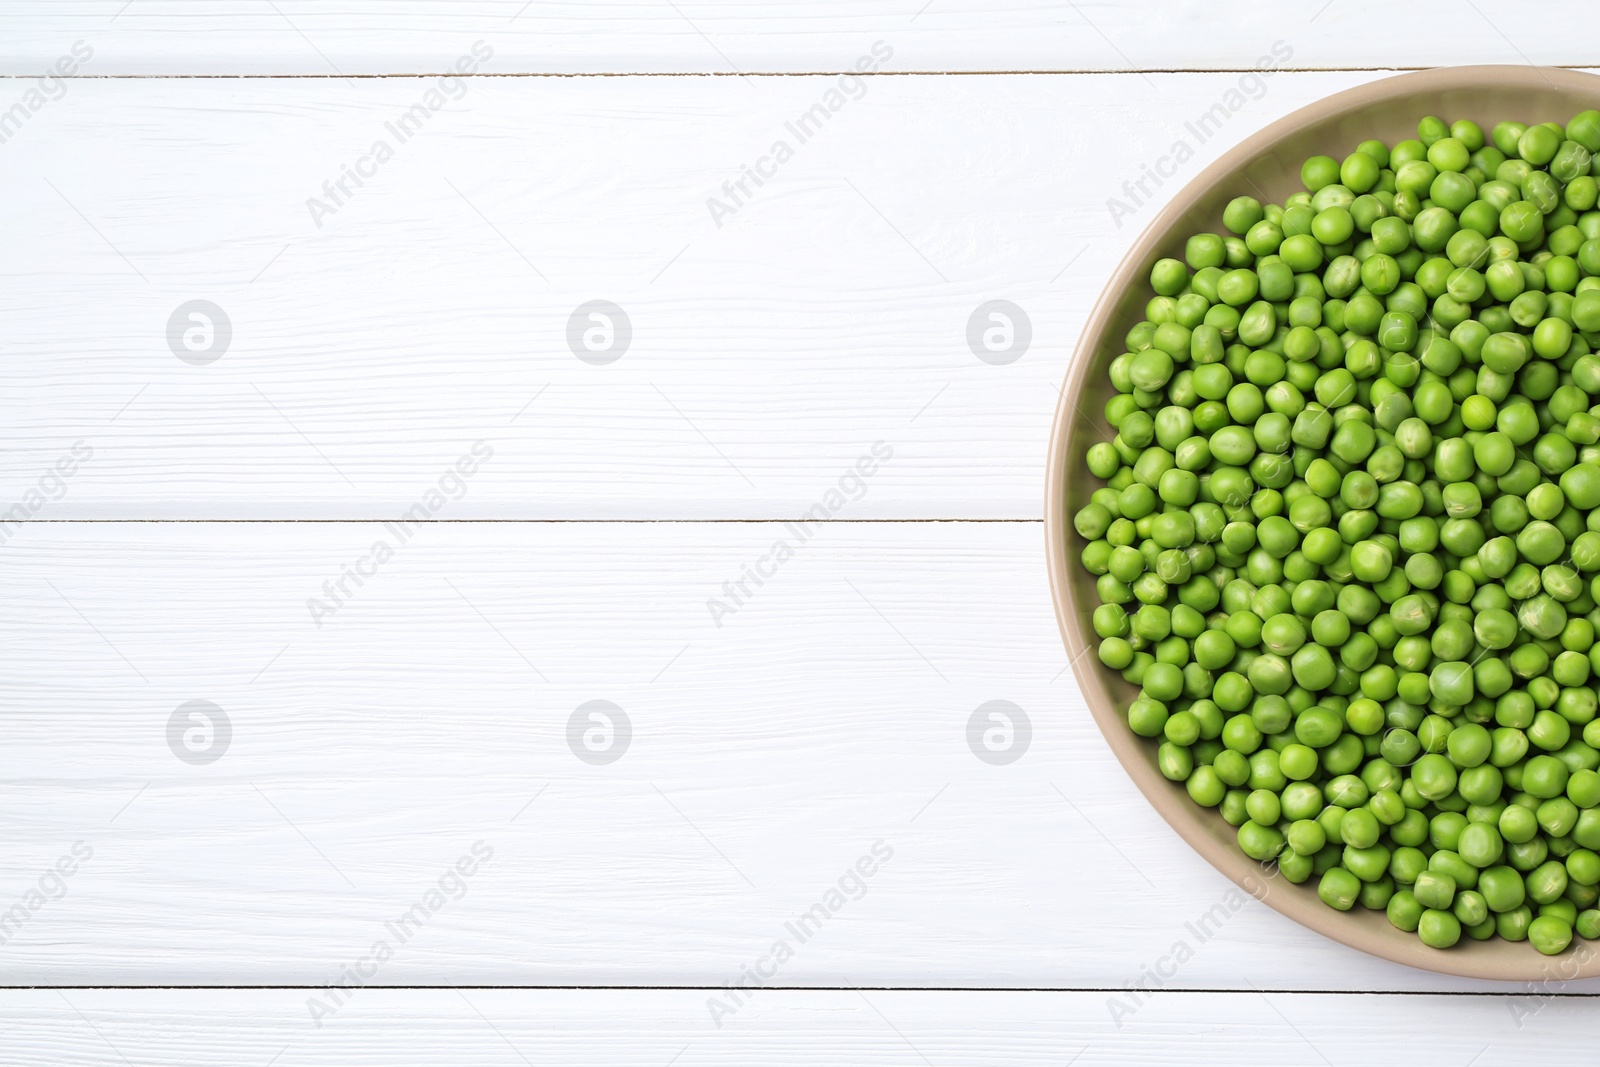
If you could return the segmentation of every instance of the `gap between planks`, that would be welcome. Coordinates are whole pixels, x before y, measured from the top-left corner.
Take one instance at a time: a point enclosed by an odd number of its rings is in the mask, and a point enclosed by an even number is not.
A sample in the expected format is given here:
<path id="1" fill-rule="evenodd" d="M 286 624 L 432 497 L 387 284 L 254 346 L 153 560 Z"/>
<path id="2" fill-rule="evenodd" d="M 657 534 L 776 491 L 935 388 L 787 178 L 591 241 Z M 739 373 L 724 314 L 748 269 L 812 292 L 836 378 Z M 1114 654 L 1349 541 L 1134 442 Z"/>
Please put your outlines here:
<path id="1" fill-rule="evenodd" d="M 1467 990 L 1408 990 L 1266 989 L 1251 987 L 1162 988 L 1154 992 L 1181 995 L 1234 995 L 1251 994 L 1281 996 L 1506 998 L 1537 996 L 1543 999 L 1592 999 L 1600 996 L 1600 992 L 1578 992 L 1531 989 L 1525 991 Z M 761 992 L 780 993 L 832 992 L 1117 994 L 1129 992 L 1128 987 L 950 986 L 761 986 Z M 584 985 L 447 983 L 443 984 L 370 984 L 361 988 L 400 991 L 602 991 L 722 992 L 725 985 Z M 327 986 L 304 984 L 148 984 L 126 985 L 96 984 L 32 984 L 24 985 L 0 985 L 0 991 L 316 991 Z"/>
<path id="2" fill-rule="evenodd" d="M 1260 74 L 1260 68 L 1236 67 L 1100 68 L 953 70 L 932 69 L 862 72 L 852 70 L 766 71 L 490 72 L 457 73 L 452 71 L 341 74 L 335 73 L 263 74 L 224 73 L 188 74 L 166 73 L 132 74 L 72 74 L 72 80 L 279 80 L 283 79 L 352 80 L 451 78 L 784 78 L 854 76 L 864 78 L 1030 76 L 1146 75 L 1187 74 Z M 1434 69 L 1429 66 L 1318 66 L 1272 68 L 1272 73 L 1310 74 L 1323 73 L 1403 73 Z M 1552 69 L 1589 70 L 1600 65 L 1600 63 L 1525 64 Z M 0 74 L 0 80 L 36 80 L 36 74 Z"/>
<path id="3" fill-rule="evenodd" d="M 1552 1000 L 1595 1000 L 1600 994 L 1531 989 L 1521 992 L 1487 989 L 1260 989 L 1251 984 L 1244 987 L 1220 987 L 1170 988 L 1153 991 L 1198 997 L 1227 997 L 1249 993 L 1279 997 L 1442 997 L 1511 1000 L 1522 997 L 1537 997 Z M 762 993 L 1127 993 L 1124 985 L 761 985 Z M 445 989 L 472 992 L 722 992 L 722 985 L 492 985 L 457 982 L 449 984 L 394 985 L 364 984 L 362 989 L 402 990 L 406 992 L 441 992 Z M 325 990 L 327 985 L 234 985 L 214 984 L 192 985 L 155 984 L 143 985 L 101 985 L 96 984 L 36 985 L 0 985 L 0 992 L 117 990 L 121 992 L 221 992 L 274 992 L 278 990 Z"/>
<path id="4" fill-rule="evenodd" d="M 802 517 L 778 517 L 771 518 L 599 519 L 577 518 L 555 519 L 481 518 L 421 519 L 407 521 L 413 525 L 517 524 L 525 525 L 570 524 L 595 525 L 658 524 L 667 525 L 776 524 L 804 521 L 811 525 L 948 524 L 1043 524 L 1043 518 L 894 518 L 872 519 L 822 519 L 806 520 Z M 161 519 L 95 518 L 31 519 L 19 525 L 132 524 L 198 524 L 221 525 L 248 524 L 368 524 L 394 521 L 394 517 L 369 517 L 365 518 L 165 518 Z"/>

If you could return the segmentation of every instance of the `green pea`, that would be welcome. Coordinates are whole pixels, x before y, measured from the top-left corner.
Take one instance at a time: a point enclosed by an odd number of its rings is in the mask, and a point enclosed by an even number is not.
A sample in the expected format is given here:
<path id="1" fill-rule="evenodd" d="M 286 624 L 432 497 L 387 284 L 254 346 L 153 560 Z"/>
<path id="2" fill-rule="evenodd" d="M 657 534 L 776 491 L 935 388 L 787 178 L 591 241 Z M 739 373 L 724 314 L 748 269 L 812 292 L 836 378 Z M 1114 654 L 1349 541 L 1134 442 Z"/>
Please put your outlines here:
<path id="1" fill-rule="evenodd" d="M 1423 911 L 1417 930 L 1419 938 L 1430 947 L 1443 949 L 1451 947 L 1459 941 L 1461 933 L 1460 923 L 1452 913 L 1442 910 L 1431 909 Z"/>
<path id="2" fill-rule="evenodd" d="M 1539 918 L 1533 919 L 1528 929 L 1528 941 L 1540 952 L 1547 955 L 1556 955 L 1566 950 L 1571 942 L 1573 934 L 1572 926 L 1566 921 L 1554 916 L 1541 915 Z"/>

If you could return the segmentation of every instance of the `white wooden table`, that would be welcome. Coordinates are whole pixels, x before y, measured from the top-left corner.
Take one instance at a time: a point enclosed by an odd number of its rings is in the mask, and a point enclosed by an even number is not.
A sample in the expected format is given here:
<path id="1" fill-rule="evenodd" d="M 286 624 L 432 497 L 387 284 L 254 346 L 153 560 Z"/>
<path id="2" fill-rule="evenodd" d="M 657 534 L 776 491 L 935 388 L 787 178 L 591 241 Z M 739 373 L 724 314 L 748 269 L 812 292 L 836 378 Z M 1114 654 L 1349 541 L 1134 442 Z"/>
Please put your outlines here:
<path id="1" fill-rule="evenodd" d="M 1168 830 L 1124 777 L 1087 717 L 1054 628 L 1039 523 L 1046 428 L 1076 335 L 1103 277 L 1153 210 L 1130 184 L 1159 167 L 1169 191 L 1249 132 L 1308 101 L 1398 68 L 1469 62 L 1600 64 L 1584 4 L 1160 3 L 812 2 L 448 0 L 14 0 L 0 5 L 0 173 L 7 251 L 0 295 L 0 516 L 6 770 L 0 790 L 0 1059 L 9 1064 L 850 1064 L 1276 1062 L 1562 1063 L 1592 1049 L 1591 984 L 1498 985 L 1447 979 L 1365 958 L 1244 899 Z M 986 763 L 968 745 L 969 719 L 995 699 L 1014 703 L 1032 730 L 1019 759 Z M 1032 336 L 982 360 L 968 342 L 969 318 L 992 299 L 1021 307 Z M 1203 142 L 1184 124 L 1220 105 L 1226 120 Z"/>

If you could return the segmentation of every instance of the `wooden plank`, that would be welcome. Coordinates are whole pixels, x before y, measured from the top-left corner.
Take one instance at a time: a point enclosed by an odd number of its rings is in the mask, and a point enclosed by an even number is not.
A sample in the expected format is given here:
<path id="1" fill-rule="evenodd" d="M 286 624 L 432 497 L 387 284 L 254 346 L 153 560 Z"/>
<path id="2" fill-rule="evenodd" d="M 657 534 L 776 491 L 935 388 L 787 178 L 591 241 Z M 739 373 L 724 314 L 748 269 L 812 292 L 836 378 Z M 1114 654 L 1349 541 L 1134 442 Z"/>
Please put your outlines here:
<path id="1" fill-rule="evenodd" d="M 403 542 L 381 524 L 179 524 L 31 525 L 8 545 L 0 612 L 8 766 L 0 787 L 0 914 L 35 887 L 47 898 L 4 943 L 9 983 L 334 983 L 352 965 L 383 983 L 708 984 L 738 981 L 749 967 L 784 985 L 1126 986 L 1155 968 L 1167 986 L 1341 989 L 1482 989 L 1375 961 L 1313 935 L 1238 892 L 1180 843 L 1111 760 L 1077 694 L 1053 629 L 1037 524 L 829 524 L 802 540 L 791 524 L 447 524 L 425 527 Z M 317 627 L 306 604 L 347 570 L 372 572 Z M 772 573 L 716 625 L 707 604 L 750 567 Z M 978 756 L 992 701 L 1009 701 L 1015 740 Z M 396 942 L 393 960 L 362 963 L 379 940 Z"/>
<path id="2" fill-rule="evenodd" d="M 77 1062 L 163 1063 L 178 1067 L 275 1063 L 287 1067 L 438 1064 L 595 1063 L 611 1067 L 767 1063 L 790 1065 L 1003 1065 L 1072 1063 L 1089 1067 L 1198 1062 L 1255 1062 L 1266 1049 L 1275 1062 L 1306 1064 L 1421 1061 L 1452 1064 L 1584 1062 L 1590 1050 L 1590 1001 L 1537 994 L 1503 998 L 1163 993 L 1134 1014 L 1113 1021 L 1101 993 L 762 992 L 717 1027 L 710 1019 L 705 991 L 401 991 L 364 988 L 318 1028 L 310 1020 L 304 991 L 10 991 L 0 994 L 0 1023 L 6 1026 L 7 1061 L 20 1067 Z"/>
<path id="3" fill-rule="evenodd" d="M 0 515 L 18 501 L 37 518 L 388 518 L 407 513 L 449 476 L 441 518 L 787 518 L 809 513 L 876 448 L 893 452 L 832 514 L 843 519 L 1037 517 L 1046 437 L 1060 379 L 1100 282 L 1154 205 L 1125 186 L 1189 135 L 1184 121 L 1240 84 L 1239 74 L 1183 74 L 1148 85 L 1115 76 L 878 79 L 845 95 L 835 79 L 482 79 L 456 85 L 462 99 L 426 113 L 431 80 L 130 80 L 76 82 L 6 143 L 0 190 L 12 208 L 3 292 L 7 358 L 0 365 Z M 1278 74 L 1180 168 L 1179 179 L 1275 116 L 1372 74 Z M 1029 346 L 992 354 L 968 338 L 993 325 L 984 309 L 997 300 L 1016 304 L 1031 325 Z M 592 300 L 614 301 L 631 321 L 631 344 L 603 366 L 584 344 L 607 344 L 605 322 L 588 318 Z M 494 454 L 463 487 L 449 472 L 478 442 Z M 93 453 L 63 482 L 51 469 L 79 441 Z M 401 143 L 399 124 L 414 105 L 430 116 Z M 1109 200 L 1139 200 L 1132 219 L 1112 215 Z M 745 165 L 774 171 L 759 188 L 744 177 Z M 359 188 L 344 177 L 346 167 L 372 170 Z M 781 140 L 795 152 L 780 168 L 772 147 Z M 395 152 L 380 165 L 370 147 L 380 140 Z"/>
<path id="4" fill-rule="evenodd" d="M 893 3 L 886 0 L 742 3 L 720 0 L 667 4 L 612 0 L 589 3 L 532 3 L 526 0 L 348 0 L 333 7 L 310 0 L 203 0 L 16 0 L 8 5 L 7 73 L 31 74 L 47 67 L 76 39 L 92 43 L 97 74 L 347 74 L 440 73 L 477 39 L 492 44 L 499 73 L 637 73 L 823 72 L 844 70 L 875 39 L 894 45 L 897 69 L 931 71 L 1255 69 L 1279 41 L 1292 54 L 1274 64 L 1307 67 L 1408 67 L 1471 63 L 1593 64 L 1597 53 L 1582 34 L 1550 32 L 1551 27 L 1580 24 L 1589 10 L 1575 0 L 1544 4 L 1534 24 L 1487 5 L 1466 9 L 1438 0 L 1391 6 L 1368 0 L 1302 0 L 1288 5 L 1211 7 L 1166 0 L 1137 6 L 1099 0 L 1065 4 L 1032 0 L 1000 6 L 969 0 Z"/>

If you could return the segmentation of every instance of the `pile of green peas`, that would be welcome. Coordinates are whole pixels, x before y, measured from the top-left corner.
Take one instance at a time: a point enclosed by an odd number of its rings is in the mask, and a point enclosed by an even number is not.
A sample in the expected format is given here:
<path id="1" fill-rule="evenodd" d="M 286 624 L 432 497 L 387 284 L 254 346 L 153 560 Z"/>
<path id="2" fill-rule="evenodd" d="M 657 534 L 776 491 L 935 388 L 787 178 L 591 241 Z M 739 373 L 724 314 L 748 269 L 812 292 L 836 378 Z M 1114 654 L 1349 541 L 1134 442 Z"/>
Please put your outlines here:
<path id="1" fill-rule="evenodd" d="M 1109 371 L 1116 393 L 1104 410 L 1115 437 L 1087 449 L 1086 466 L 1105 484 L 1074 517 L 1084 567 L 1097 576 L 1099 659 L 1141 689 L 1125 714 L 1131 730 L 1156 742 L 1159 771 L 1236 828 L 1240 850 L 1338 909 L 1384 909 L 1391 924 L 1438 948 L 1501 936 L 1552 955 L 1600 934 L 1600 642 L 1600 209 L 1600 110 L 1557 124 L 1498 123 L 1487 136 L 1475 122 L 1422 118 L 1414 140 L 1363 143 L 1343 160 L 1314 156 L 1301 169 L 1305 189 L 1276 206 L 1241 195 L 1223 210 L 1224 234 L 1200 233 L 1150 271 L 1154 294 Z"/>

